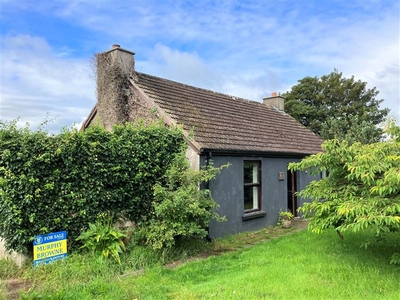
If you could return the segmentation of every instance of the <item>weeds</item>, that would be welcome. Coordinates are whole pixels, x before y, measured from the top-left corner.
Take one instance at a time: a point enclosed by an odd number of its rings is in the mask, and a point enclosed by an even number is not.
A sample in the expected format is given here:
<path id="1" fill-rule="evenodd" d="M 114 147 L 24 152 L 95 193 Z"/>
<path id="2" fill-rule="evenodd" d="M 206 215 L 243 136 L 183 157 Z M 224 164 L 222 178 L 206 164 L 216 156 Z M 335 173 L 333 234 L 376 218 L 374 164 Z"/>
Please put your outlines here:
<path id="1" fill-rule="evenodd" d="M 116 229 L 114 226 L 113 214 L 109 213 L 99 215 L 95 224 L 89 223 L 89 229 L 79 235 L 79 237 L 75 240 L 84 242 L 82 248 L 87 249 L 93 253 L 100 255 L 100 257 L 108 258 L 110 254 L 113 257 L 115 261 L 121 264 L 120 255 L 122 253 L 125 251 L 125 246 L 122 239 L 128 236 L 120 230 Z"/>
<path id="2" fill-rule="evenodd" d="M 0 279 L 7 279 L 17 277 L 21 275 L 22 271 L 15 263 L 15 262 L 9 259 L 0 259 Z"/>

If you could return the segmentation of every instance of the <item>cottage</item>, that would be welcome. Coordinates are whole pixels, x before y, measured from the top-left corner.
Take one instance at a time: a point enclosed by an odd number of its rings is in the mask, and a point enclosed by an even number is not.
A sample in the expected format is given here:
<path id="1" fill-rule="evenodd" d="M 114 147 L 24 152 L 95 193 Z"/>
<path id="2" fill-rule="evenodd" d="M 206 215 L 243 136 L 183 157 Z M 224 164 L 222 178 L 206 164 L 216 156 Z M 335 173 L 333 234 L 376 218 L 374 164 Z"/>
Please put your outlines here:
<path id="1" fill-rule="evenodd" d="M 259 102 L 244 99 L 199 88 L 138 72 L 134 68 L 134 53 L 118 46 L 114 44 L 111 50 L 97 55 L 97 86 L 98 101 L 82 126 L 83 130 L 92 124 L 99 122 L 109 130 L 117 123 L 132 121 L 138 118 L 153 119 L 161 117 L 167 125 L 181 124 L 186 134 L 194 129 L 194 138 L 190 140 L 187 155 L 193 167 L 197 169 L 206 165 L 212 159 L 216 167 L 230 162 L 230 167 L 224 170 L 207 185 L 214 199 L 220 205 L 219 212 L 227 218 L 226 223 L 211 222 L 209 230 L 210 236 L 214 237 L 254 230 L 276 224 L 280 210 L 289 210 L 295 213 L 297 207 L 307 200 L 296 197 L 295 192 L 304 188 L 314 177 L 304 172 L 290 172 L 287 168 L 289 163 L 301 160 L 305 156 L 321 151 L 321 139 L 293 118 L 284 112 L 284 99 L 275 93 Z"/>

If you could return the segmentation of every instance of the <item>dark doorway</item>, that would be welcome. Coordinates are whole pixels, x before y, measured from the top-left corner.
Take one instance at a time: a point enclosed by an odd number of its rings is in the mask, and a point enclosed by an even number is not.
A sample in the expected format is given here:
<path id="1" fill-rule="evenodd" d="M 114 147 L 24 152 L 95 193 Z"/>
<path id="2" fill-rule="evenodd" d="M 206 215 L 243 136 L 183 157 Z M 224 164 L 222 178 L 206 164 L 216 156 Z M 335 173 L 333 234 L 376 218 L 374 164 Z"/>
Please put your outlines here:
<path id="1" fill-rule="evenodd" d="M 297 173 L 289 170 L 287 172 L 287 210 L 291 212 L 296 216 L 297 206 L 297 197 L 295 193 L 296 193 L 297 189 Z"/>

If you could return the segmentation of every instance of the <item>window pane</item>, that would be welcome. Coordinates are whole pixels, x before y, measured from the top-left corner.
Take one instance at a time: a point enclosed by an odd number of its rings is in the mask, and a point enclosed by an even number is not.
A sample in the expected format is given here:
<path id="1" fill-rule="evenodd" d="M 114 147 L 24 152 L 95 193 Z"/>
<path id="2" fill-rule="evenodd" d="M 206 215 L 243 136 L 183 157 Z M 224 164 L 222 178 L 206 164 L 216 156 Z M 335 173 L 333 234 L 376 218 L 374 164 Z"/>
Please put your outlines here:
<path id="1" fill-rule="evenodd" d="M 258 162 L 244 162 L 244 183 L 259 183 L 259 166 Z"/>
<path id="2" fill-rule="evenodd" d="M 253 209 L 256 209 L 260 208 L 258 206 L 258 191 L 259 187 L 253 187 Z"/>
<path id="3" fill-rule="evenodd" d="M 259 187 L 257 186 L 249 187 L 249 186 L 244 188 L 244 209 L 246 210 L 259 209 L 258 204 L 259 194 L 258 196 L 259 191 Z"/>

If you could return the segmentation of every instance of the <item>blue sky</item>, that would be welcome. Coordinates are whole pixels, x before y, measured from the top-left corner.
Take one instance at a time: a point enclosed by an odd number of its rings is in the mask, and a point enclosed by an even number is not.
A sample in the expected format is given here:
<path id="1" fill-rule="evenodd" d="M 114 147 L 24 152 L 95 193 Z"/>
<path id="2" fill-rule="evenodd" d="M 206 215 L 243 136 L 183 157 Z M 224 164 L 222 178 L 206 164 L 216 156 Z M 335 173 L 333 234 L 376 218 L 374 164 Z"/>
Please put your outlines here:
<path id="1" fill-rule="evenodd" d="M 399 123 L 400 119 L 399 19 L 400 9 L 398 0 L 290 0 L 209 1 L 149 0 L 145 1 L 127 0 L 112 1 L 98 0 L 79 1 L 17 0 L 0 0 L 1 26 L 1 92 L 0 119 L 9 120 L 20 117 L 20 125 L 28 121 L 34 128 L 46 118 L 46 113 L 56 119 L 46 128 L 55 133 L 63 127 L 82 123 L 96 102 L 95 85 L 90 60 L 94 53 L 110 50 L 112 44 L 119 44 L 124 48 L 135 52 L 136 70 L 142 72 L 217 91 L 258 101 L 274 92 L 286 92 L 301 79 L 307 76 L 321 76 L 330 73 L 336 68 L 346 76 L 368 82 L 368 88 L 376 87 L 380 92 L 378 98 L 386 99 L 380 107 L 388 107 Z"/>

